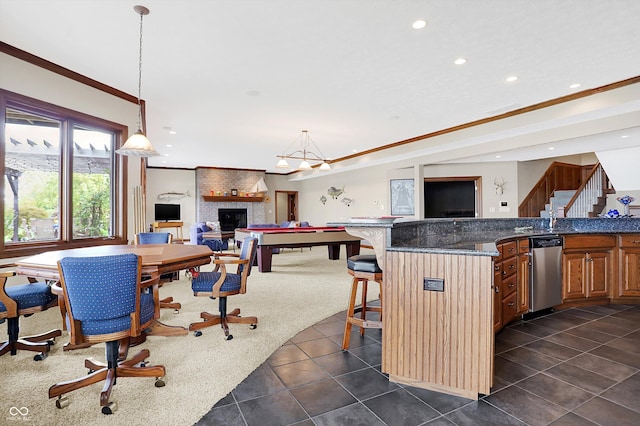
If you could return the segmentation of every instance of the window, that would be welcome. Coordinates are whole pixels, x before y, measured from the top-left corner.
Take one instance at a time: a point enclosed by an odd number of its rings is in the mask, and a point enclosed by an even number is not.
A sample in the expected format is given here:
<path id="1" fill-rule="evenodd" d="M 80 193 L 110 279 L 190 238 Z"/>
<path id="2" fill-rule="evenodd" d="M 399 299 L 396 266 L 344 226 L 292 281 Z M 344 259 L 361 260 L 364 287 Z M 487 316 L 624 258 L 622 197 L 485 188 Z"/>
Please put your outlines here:
<path id="1" fill-rule="evenodd" d="M 104 239 L 123 238 L 124 230 L 117 227 L 124 207 L 122 197 L 118 196 L 123 180 L 118 178 L 118 158 L 113 154 L 127 128 L 123 126 L 0 90 L 0 102 L 4 125 L 0 143 L 3 173 L 5 177 L 0 188 L 4 194 L 2 205 L 3 223 L 3 248 L 8 255 L 23 254 L 24 249 L 59 245 L 63 248 L 98 243 Z"/>

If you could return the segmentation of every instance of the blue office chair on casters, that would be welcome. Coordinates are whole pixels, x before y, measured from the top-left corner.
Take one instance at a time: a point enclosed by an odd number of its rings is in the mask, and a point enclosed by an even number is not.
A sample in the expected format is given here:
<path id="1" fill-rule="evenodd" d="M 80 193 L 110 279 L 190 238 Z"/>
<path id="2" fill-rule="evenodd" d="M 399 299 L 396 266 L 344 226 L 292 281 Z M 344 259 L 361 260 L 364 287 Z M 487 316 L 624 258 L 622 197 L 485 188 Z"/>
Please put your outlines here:
<path id="1" fill-rule="evenodd" d="M 149 366 L 145 360 L 151 355 L 146 349 L 126 360 L 130 338 L 139 336 L 154 320 L 158 298 L 158 278 L 141 282 L 141 258 L 134 254 L 124 254 L 97 257 L 69 257 L 61 259 L 58 263 L 60 282 L 67 310 L 67 326 L 70 333 L 70 343 L 74 345 L 91 344 L 105 342 L 106 364 L 90 359 L 85 359 L 85 367 L 89 369 L 89 374 L 77 379 L 56 384 L 49 388 L 49 398 L 58 397 L 55 404 L 59 408 L 65 408 L 69 402 L 64 394 L 93 384 L 101 381 L 105 381 L 100 397 L 102 413 L 111 414 L 116 410 L 116 403 L 109 401 L 112 389 L 118 377 L 156 377 L 155 387 L 164 386 L 165 366 Z"/>
<path id="2" fill-rule="evenodd" d="M 205 296 L 218 299 L 219 307 L 219 315 L 214 315 L 203 311 L 200 315 L 204 321 L 190 324 L 189 331 L 195 331 L 195 336 L 201 336 L 200 329 L 214 325 L 220 324 L 224 332 L 226 340 L 230 340 L 234 337 L 229 333 L 228 323 L 235 323 L 249 324 L 252 329 L 256 329 L 258 321 L 256 317 L 241 317 L 239 308 L 227 314 L 227 296 L 246 293 L 246 283 L 256 256 L 257 248 L 257 238 L 248 237 L 243 240 L 241 254 L 229 253 L 215 254 L 214 261 L 215 268 L 213 272 L 201 272 L 191 271 L 192 289 L 195 296 Z M 227 272 L 226 265 L 237 265 L 236 273 Z"/>
<path id="3" fill-rule="evenodd" d="M 143 232 L 135 235 L 134 242 L 136 245 L 143 244 L 172 244 L 172 234 L 167 232 Z M 160 300 L 160 308 L 167 309 L 174 309 L 174 313 L 178 313 L 181 308 L 181 304 L 177 302 L 173 302 L 173 297 L 167 297 Z M 179 279 L 178 271 L 161 275 L 159 279 L 173 281 L 174 278 Z"/>
<path id="4" fill-rule="evenodd" d="M 11 286 L 5 286 L 9 277 L 15 276 L 15 272 L 0 272 L 0 322 L 7 321 L 8 339 L 0 344 L 0 356 L 8 352 L 12 355 L 16 355 L 18 350 L 26 350 L 40 352 L 34 356 L 34 360 L 39 361 L 45 359 L 54 343 L 55 337 L 61 336 L 61 330 L 53 330 L 42 334 L 19 338 L 19 317 L 31 315 L 57 305 L 57 296 L 51 293 L 51 289 L 46 283 L 34 281 L 26 284 Z"/>

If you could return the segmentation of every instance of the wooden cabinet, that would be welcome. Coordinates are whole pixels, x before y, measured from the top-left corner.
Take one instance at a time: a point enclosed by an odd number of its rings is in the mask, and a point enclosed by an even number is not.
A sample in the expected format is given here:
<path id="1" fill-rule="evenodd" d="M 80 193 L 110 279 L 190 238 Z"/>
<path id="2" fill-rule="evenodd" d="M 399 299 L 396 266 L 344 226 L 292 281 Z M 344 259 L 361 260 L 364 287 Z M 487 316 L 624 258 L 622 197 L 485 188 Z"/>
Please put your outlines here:
<path id="1" fill-rule="evenodd" d="M 613 251 L 616 245 L 616 237 L 608 235 L 586 235 L 582 236 L 565 236 L 562 265 L 563 271 L 563 299 L 564 303 L 592 298 L 604 298 L 609 297 L 609 292 L 615 277 L 615 270 L 613 266 L 614 255 Z"/>
<path id="2" fill-rule="evenodd" d="M 494 332 L 498 331 L 503 327 L 502 318 L 502 269 L 500 260 L 500 256 L 494 259 L 493 293 L 493 324 Z"/>
<path id="3" fill-rule="evenodd" d="M 502 243 L 496 245 L 500 255 L 494 259 L 493 316 L 494 330 L 496 332 L 513 320 L 517 314 L 517 265 L 518 261 L 517 250 L 517 241 L 510 241 Z"/>
<path id="4" fill-rule="evenodd" d="M 518 251 L 517 274 L 517 314 L 525 314 L 529 309 L 529 285 L 530 263 L 529 238 L 518 240 Z"/>
<path id="5" fill-rule="evenodd" d="M 620 275 L 619 280 L 618 296 L 625 297 L 640 297 L 640 234 L 629 234 L 627 235 L 620 235 L 619 240 Z"/>

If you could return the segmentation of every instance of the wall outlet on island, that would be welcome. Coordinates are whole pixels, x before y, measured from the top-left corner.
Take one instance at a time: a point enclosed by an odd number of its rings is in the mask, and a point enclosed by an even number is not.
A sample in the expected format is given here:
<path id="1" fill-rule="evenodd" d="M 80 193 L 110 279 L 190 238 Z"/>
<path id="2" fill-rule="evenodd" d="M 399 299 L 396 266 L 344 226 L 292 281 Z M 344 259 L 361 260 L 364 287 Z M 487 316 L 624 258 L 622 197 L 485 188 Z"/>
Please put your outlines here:
<path id="1" fill-rule="evenodd" d="M 429 278 L 425 277 L 424 280 L 423 289 L 426 291 L 436 291 L 443 292 L 444 290 L 444 279 L 440 278 Z"/>

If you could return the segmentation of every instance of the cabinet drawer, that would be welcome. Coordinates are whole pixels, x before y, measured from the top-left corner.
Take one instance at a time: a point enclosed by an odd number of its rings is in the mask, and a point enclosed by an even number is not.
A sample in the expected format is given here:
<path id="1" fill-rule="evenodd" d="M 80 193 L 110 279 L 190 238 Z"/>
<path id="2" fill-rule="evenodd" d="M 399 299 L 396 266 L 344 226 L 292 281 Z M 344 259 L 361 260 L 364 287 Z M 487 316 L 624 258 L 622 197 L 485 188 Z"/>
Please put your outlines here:
<path id="1" fill-rule="evenodd" d="M 502 279 L 501 288 L 502 286 L 502 294 L 503 298 L 509 296 L 514 292 L 516 291 L 517 282 L 517 278 L 516 274 L 513 274 L 508 277 Z"/>
<path id="2" fill-rule="evenodd" d="M 502 248 L 500 251 L 502 255 L 502 260 L 507 259 L 516 255 L 517 253 L 517 241 L 513 240 L 515 241 L 512 241 L 500 244 Z"/>
<path id="3" fill-rule="evenodd" d="M 513 294 L 503 299 L 502 306 L 502 321 L 504 327 L 509 323 L 515 318 L 517 317 L 517 294 L 513 292 Z"/>
<path id="4" fill-rule="evenodd" d="M 581 249 L 604 248 L 611 248 L 616 246 L 616 236 L 610 235 L 582 235 L 578 236 L 574 235 L 569 235 L 564 237 L 564 249 Z"/>
<path id="5" fill-rule="evenodd" d="M 521 253 L 525 253 L 529 252 L 529 240 L 527 237 L 526 239 L 522 239 L 518 240 L 518 252 Z"/>
<path id="6" fill-rule="evenodd" d="M 509 277 L 516 274 L 517 268 L 517 263 L 518 259 L 515 255 L 514 257 L 509 258 L 501 262 L 502 266 L 502 272 L 503 278 Z"/>
<path id="7" fill-rule="evenodd" d="M 638 234 L 629 234 L 627 235 L 620 235 L 620 247 L 623 248 L 640 248 L 640 235 Z"/>

